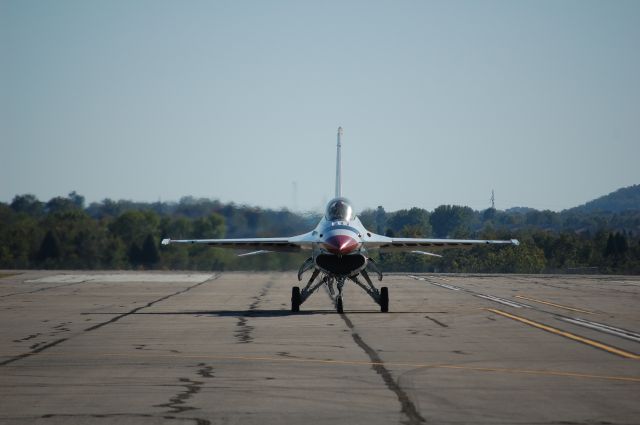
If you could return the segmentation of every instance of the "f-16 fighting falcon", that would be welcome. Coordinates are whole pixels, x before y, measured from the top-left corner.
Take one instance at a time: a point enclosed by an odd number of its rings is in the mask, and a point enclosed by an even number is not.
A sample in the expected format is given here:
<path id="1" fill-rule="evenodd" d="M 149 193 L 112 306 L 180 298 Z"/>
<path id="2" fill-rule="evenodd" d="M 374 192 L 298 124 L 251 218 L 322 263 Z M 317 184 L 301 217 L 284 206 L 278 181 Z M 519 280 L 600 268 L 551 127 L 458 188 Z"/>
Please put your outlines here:
<path id="1" fill-rule="evenodd" d="M 327 289 L 338 312 L 343 313 L 343 289 L 346 282 L 351 281 L 363 289 L 380 307 L 381 312 L 389 312 L 389 292 L 387 287 L 376 288 L 370 277 L 369 272 L 375 273 L 381 282 L 383 275 L 370 255 L 370 251 L 389 252 L 402 251 L 426 255 L 441 256 L 428 251 L 450 248 L 469 248 L 476 245 L 519 245 L 518 240 L 472 240 L 405 238 L 387 237 L 370 232 L 362 224 L 355 214 L 350 201 L 342 196 L 341 183 L 341 148 L 342 128 L 339 126 L 337 136 L 337 153 L 335 198 L 328 202 L 324 216 L 313 231 L 296 236 L 268 238 L 162 240 L 164 246 L 172 243 L 191 244 L 205 244 L 214 247 L 253 250 L 245 255 L 251 255 L 272 252 L 309 252 L 310 256 L 300 267 L 297 280 L 301 281 L 304 273 L 311 270 L 311 276 L 302 290 L 297 286 L 292 287 L 291 312 L 298 312 L 302 304 L 315 292 L 324 285 Z"/>

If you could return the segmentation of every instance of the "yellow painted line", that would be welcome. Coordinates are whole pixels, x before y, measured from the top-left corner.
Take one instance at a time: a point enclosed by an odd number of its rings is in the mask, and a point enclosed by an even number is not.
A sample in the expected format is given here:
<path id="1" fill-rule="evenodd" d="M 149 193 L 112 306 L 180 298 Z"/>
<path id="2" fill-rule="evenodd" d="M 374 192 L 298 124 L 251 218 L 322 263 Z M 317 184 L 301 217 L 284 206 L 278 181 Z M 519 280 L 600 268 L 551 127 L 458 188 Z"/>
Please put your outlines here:
<path id="1" fill-rule="evenodd" d="M 640 355 L 610 346 L 597 341 L 593 340 L 543 324 L 518 316 L 499 310 L 490 308 L 486 310 L 520 322 L 572 340 L 580 342 L 622 357 L 636 360 L 640 359 Z"/>
<path id="2" fill-rule="evenodd" d="M 640 383 L 640 376 L 626 376 L 604 375 L 547 370 L 535 370 L 502 368 L 447 364 L 426 363 L 378 362 L 302 358 L 259 356 L 225 355 L 220 356 L 214 355 L 159 354 L 155 353 L 97 353 L 95 357 L 117 357 L 130 359 L 135 358 L 163 358 L 186 359 L 217 361 L 236 361 L 282 363 L 301 363 L 331 365 L 371 366 L 404 367 L 415 369 L 443 369 L 514 374 L 564 377 L 627 382 Z M 64 354 L 48 353 L 37 353 L 38 357 L 55 356 L 68 356 Z M 19 367 L 19 365 L 8 365 L 7 368 Z"/>
<path id="3" fill-rule="evenodd" d="M 520 369 L 476 367 L 449 365 L 439 365 L 435 368 L 458 369 L 476 371 L 497 372 L 504 373 L 523 374 L 549 376 L 554 376 L 569 377 L 589 379 L 596 379 L 620 381 L 633 382 L 640 382 L 640 377 L 632 377 L 601 375 L 587 374 L 572 372 L 555 371 L 533 370 Z"/>
<path id="4" fill-rule="evenodd" d="M 518 295 L 514 297 L 527 300 L 556 307 L 572 311 L 584 313 L 589 314 L 597 314 L 594 312 L 590 311 L 559 304 L 547 301 L 545 301 L 529 297 L 522 296 Z"/>

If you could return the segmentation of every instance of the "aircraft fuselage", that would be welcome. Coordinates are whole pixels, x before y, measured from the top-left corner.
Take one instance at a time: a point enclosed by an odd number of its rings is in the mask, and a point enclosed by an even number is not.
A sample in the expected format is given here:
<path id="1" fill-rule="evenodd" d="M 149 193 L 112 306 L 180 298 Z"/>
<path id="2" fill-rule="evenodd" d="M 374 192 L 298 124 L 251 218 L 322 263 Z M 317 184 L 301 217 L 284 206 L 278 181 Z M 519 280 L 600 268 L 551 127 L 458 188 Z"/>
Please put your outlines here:
<path id="1" fill-rule="evenodd" d="M 315 229 L 319 242 L 313 247 L 313 258 L 315 265 L 325 273 L 338 277 L 347 277 L 355 275 L 367 267 L 368 259 L 367 254 L 363 246 L 362 236 L 368 232 L 356 217 L 348 221 L 330 221 L 325 216 Z"/>
<path id="2" fill-rule="evenodd" d="M 317 242 L 312 245 L 312 258 L 316 268 L 333 277 L 342 278 L 356 276 L 367 267 L 368 259 L 367 254 L 364 248 L 363 235 L 371 235 L 364 227 L 360 221 L 353 213 L 352 206 L 346 198 L 336 197 L 327 204 L 325 214 L 312 233 Z"/>

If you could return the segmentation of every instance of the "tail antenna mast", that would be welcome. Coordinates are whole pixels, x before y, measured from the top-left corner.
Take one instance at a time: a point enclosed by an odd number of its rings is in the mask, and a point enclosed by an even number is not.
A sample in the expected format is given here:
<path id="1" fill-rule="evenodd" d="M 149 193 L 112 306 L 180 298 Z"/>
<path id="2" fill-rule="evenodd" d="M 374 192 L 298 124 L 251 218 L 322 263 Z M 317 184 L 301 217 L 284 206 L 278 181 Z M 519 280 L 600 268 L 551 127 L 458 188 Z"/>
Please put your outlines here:
<path id="1" fill-rule="evenodd" d="M 337 148 L 336 171 L 336 184 L 335 197 L 342 197 L 341 192 L 342 194 L 341 187 L 341 137 L 343 133 L 342 127 L 338 127 L 337 134 Z"/>

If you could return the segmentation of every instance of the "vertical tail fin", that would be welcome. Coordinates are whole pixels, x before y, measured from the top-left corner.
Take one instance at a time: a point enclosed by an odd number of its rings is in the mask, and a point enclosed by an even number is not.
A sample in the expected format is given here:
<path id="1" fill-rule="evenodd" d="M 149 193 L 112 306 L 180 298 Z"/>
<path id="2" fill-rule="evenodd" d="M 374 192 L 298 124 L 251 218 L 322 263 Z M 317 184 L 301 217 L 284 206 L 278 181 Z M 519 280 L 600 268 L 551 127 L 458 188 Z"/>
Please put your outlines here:
<path id="1" fill-rule="evenodd" d="M 343 132 L 342 127 L 339 127 L 337 133 L 337 149 L 336 172 L 336 190 L 335 197 L 341 197 L 341 141 L 341 137 Z"/>

